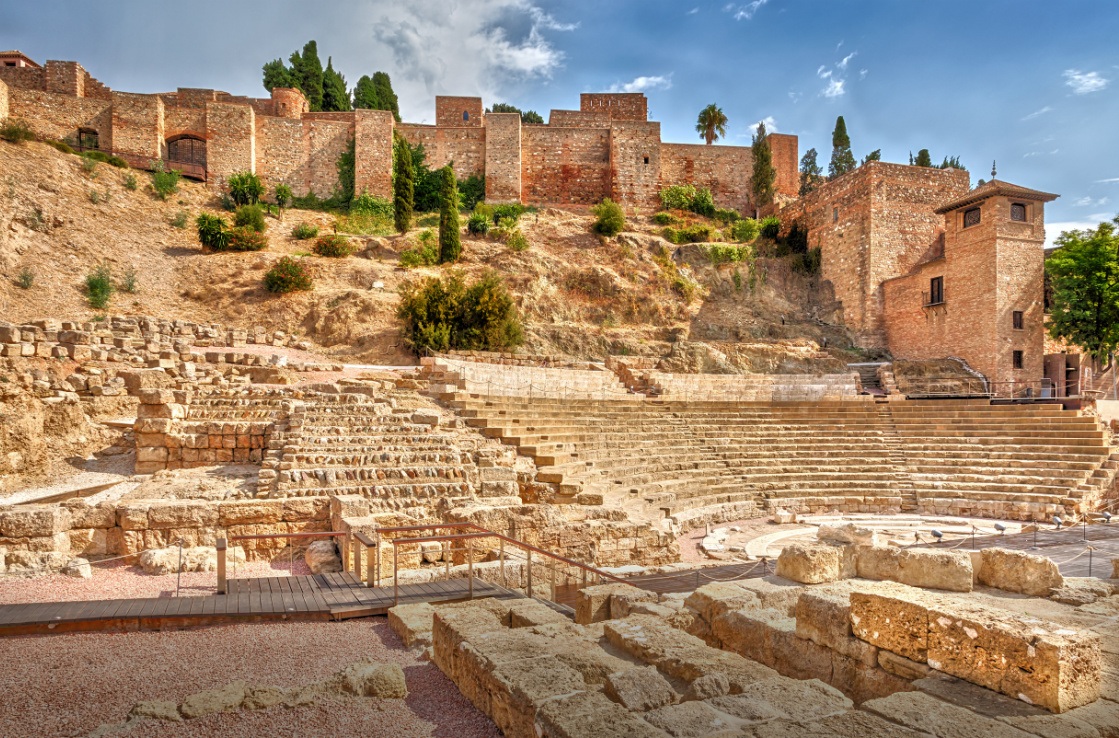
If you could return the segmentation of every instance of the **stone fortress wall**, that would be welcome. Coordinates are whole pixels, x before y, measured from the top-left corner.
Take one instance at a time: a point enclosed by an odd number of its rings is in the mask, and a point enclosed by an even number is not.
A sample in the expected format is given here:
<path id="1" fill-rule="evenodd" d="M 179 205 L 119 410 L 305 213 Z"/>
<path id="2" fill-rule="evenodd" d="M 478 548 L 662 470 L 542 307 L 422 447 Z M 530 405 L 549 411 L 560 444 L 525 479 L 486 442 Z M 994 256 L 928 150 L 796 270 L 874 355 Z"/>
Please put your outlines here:
<path id="1" fill-rule="evenodd" d="M 423 143 L 432 168 L 454 162 L 457 176 L 486 175 L 487 200 L 586 206 L 609 196 L 630 208 L 656 208 L 660 187 L 688 183 L 711 188 L 719 205 L 753 213 L 749 187 L 752 158 L 750 147 L 667 144 L 661 141 L 659 123 L 648 120 L 648 101 L 642 93 L 582 94 L 579 111 L 553 110 L 548 125 L 524 126 L 516 114 L 486 114 L 480 97 L 436 97 L 436 124 L 395 123 L 387 111 L 362 110 L 340 113 L 310 113 L 300 91 L 279 88 L 268 98 L 248 98 L 214 90 L 186 89 L 157 94 L 130 94 L 110 90 L 75 62 L 48 61 L 43 68 L 0 67 L 0 115 L 25 119 L 42 137 L 78 139 L 79 131 L 97 134 L 99 149 L 120 155 L 138 167 L 170 156 L 169 146 L 179 138 L 195 139 L 205 152 L 201 168 L 182 167 L 187 175 L 200 177 L 219 188 L 234 171 L 254 170 L 271 186 L 285 182 L 298 194 L 332 195 L 337 183 L 336 161 L 354 139 L 356 191 L 391 197 L 392 142 L 394 129 L 414 145 Z M 787 197 L 796 195 L 798 146 L 796 136 L 772 134 L 778 191 Z"/>

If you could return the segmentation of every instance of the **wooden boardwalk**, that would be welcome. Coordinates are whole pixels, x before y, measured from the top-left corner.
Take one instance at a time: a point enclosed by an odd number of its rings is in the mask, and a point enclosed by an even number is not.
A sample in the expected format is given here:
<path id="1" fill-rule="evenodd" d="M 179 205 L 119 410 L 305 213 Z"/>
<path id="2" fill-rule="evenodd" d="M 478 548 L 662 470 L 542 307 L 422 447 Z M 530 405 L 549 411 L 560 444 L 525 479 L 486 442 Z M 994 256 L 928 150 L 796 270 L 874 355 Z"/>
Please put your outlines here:
<path id="1" fill-rule="evenodd" d="M 0 605 L 0 637 L 6 636 L 88 631 L 122 631 L 155 630 L 244 622 L 295 621 L 325 621 L 385 614 L 394 604 L 392 587 L 368 588 L 351 573 L 307 575 L 228 580 L 229 594 L 223 595 Z M 470 598 L 469 581 L 463 579 L 399 586 L 399 603 L 456 601 Z M 473 597 L 518 598 L 524 596 L 512 590 L 475 579 Z"/>

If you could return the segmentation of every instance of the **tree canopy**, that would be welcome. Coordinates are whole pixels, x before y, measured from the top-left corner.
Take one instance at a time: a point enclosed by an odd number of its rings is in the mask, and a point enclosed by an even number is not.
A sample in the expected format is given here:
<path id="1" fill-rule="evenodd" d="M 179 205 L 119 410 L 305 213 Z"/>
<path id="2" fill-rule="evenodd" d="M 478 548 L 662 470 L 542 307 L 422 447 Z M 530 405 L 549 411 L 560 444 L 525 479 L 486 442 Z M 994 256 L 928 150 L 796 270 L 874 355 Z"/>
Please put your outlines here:
<path id="1" fill-rule="evenodd" d="M 323 94 L 322 111 L 348 111 L 352 109 L 350 96 L 345 79 L 342 75 L 334 70 L 332 63 L 332 59 L 328 56 L 328 64 L 323 73 Z"/>
<path id="2" fill-rule="evenodd" d="M 400 123 L 399 104 L 388 74 L 380 71 L 374 73 L 372 77 L 363 74 L 351 92 L 343 75 L 333 67 L 332 58 L 328 57 L 328 64 L 324 71 L 319 58 L 316 41 L 310 40 L 302 49 L 291 54 L 289 67 L 279 58 L 263 64 L 263 85 L 269 92 L 278 87 L 287 87 L 299 89 L 307 99 L 309 108 L 313 112 L 347 111 L 356 108 L 387 110 L 392 112 L 396 121 Z"/>
<path id="3" fill-rule="evenodd" d="M 829 180 L 856 169 L 856 163 L 851 148 L 851 143 L 843 116 L 838 116 L 832 136 L 832 153 L 828 172 Z"/>
<path id="4" fill-rule="evenodd" d="M 354 89 L 354 108 L 392 111 L 396 121 L 400 123 L 399 105 L 397 96 L 392 88 L 390 77 L 387 73 L 378 71 L 371 77 L 364 75 L 360 78 Z"/>
<path id="5" fill-rule="evenodd" d="M 707 145 L 711 145 L 720 138 L 725 137 L 728 120 L 725 114 L 716 104 L 712 103 L 704 108 L 699 114 L 697 121 L 696 130 L 704 140 Z"/>
<path id="6" fill-rule="evenodd" d="M 928 149 L 920 149 L 918 152 L 913 165 L 920 167 L 931 167 L 933 166 L 930 153 Z"/>
<path id="7" fill-rule="evenodd" d="M 802 157 L 800 161 L 800 184 L 799 193 L 802 197 L 814 190 L 819 184 L 822 179 L 822 170 L 818 163 L 818 154 L 815 148 L 810 148 Z"/>
<path id="8" fill-rule="evenodd" d="M 448 164 L 440 170 L 441 181 L 440 194 L 439 249 L 439 263 L 453 263 L 458 261 L 462 250 L 459 217 L 459 196 L 456 180 L 452 165 Z"/>
<path id="9" fill-rule="evenodd" d="M 394 166 L 393 170 L 394 214 L 394 225 L 398 232 L 405 233 L 410 229 L 414 208 L 414 193 L 415 169 L 410 146 L 404 138 L 398 134 L 394 138 Z"/>
<path id="10" fill-rule="evenodd" d="M 1064 232 L 1057 240 L 1058 247 L 1046 261 L 1046 272 L 1050 280 L 1051 298 L 1048 331 L 1051 337 L 1077 345 L 1101 362 L 1119 346 L 1119 235 L 1116 231 L 1119 221 L 1119 216 L 1111 222 L 1102 223 L 1094 230 Z"/>
<path id="11" fill-rule="evenodd" d="M 752 142 L 753 168 L 751 180 L 751 189 L 756 206 L 761 206 L 771 203 L 774 195 L 776 174 L 772 159 L 772 152 L 764 122 L 759 122 Z"/>
<path id="12" fill-rule="evenodd" d="M 503 103 L 495 103 L 485 112 L 502 113 L 516 113 L 520 114 L 523 125 L 544 125 L 544 119 L 540 114 L 533 110 L 522 111 L 520 108 L 511 104 Z"/>

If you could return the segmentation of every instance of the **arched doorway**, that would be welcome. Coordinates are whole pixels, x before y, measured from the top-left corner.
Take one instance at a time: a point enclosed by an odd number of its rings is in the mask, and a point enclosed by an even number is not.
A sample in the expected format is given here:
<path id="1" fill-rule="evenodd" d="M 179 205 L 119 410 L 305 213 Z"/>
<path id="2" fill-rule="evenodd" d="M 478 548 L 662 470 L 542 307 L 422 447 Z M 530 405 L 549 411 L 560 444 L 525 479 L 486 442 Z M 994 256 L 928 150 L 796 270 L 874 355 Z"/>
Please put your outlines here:
<path id="1" fill-rule="evenodd" d="M 207 158 L 206 141 L 200 137 L 188 134 L 184 134 L 167 140 L 167 160 L 170 167 L 181 171 L 184 176 L 204 180 L 206 176 Z"/>

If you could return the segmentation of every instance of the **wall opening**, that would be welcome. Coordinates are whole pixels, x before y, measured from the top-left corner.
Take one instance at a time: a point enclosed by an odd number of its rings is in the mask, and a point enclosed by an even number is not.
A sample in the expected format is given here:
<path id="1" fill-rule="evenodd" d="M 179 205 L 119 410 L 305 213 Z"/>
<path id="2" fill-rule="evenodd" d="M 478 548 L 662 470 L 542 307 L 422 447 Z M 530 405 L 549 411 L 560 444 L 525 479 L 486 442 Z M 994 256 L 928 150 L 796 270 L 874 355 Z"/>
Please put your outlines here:
<path id="1" fill-rule="evenodd" d="M 206 141 L 195 136 L 185 135 L 167 141 L 168 161 L 175 163 L 193 165 L 206 168 Z"/>
<path id="2" fill-rule="evenodd" d="M 969 209 L 964 212 L 963 224 L 965 229 L 966 228 L 977 225 L 981 222 L 981 209 L 977 207 Z"/>
<path id="3" fill-rule="evenodd" d="M 1013 203 L 1011 206 L 1010 215 L 1012 221 L 1025 222 L 1027 221 L 1026 205 L 1019 203 Z"/>
<path id="4" fill-rule="evenodd" d="M 944 291 L 943 276 L 930 278 L 930 290 L 926 293 L 925 306 L 938 305 L 944 303 Z"/>
<path id="5" fill-rule="evenodd" d="M 1024 330 L 1024 311 L 1013 311 L 1012 315 L 1013 325 L 1014 330 Z"/>
<path id="6" fill-rule="evenodd" d="M 1020 350 L 1014 350 L 1012 355 L 1013 363 L 1013 369 L 1020 370 L 1024 368 L 1024 352 Z"/>
<path id="7" fill-rule="evenodd" d="M 99 134 L 97 130 L 88 128 L 79 128 L 77 134 L 77 144 L 76 148 L 80 151 L 99 150 Z"/>
<path id="8" fill-rule="evenodd" d="M 462 117 L 463 121 L 469 121 L 470 117 L 469 116 L 469 111 L 464 111 Z"/>

